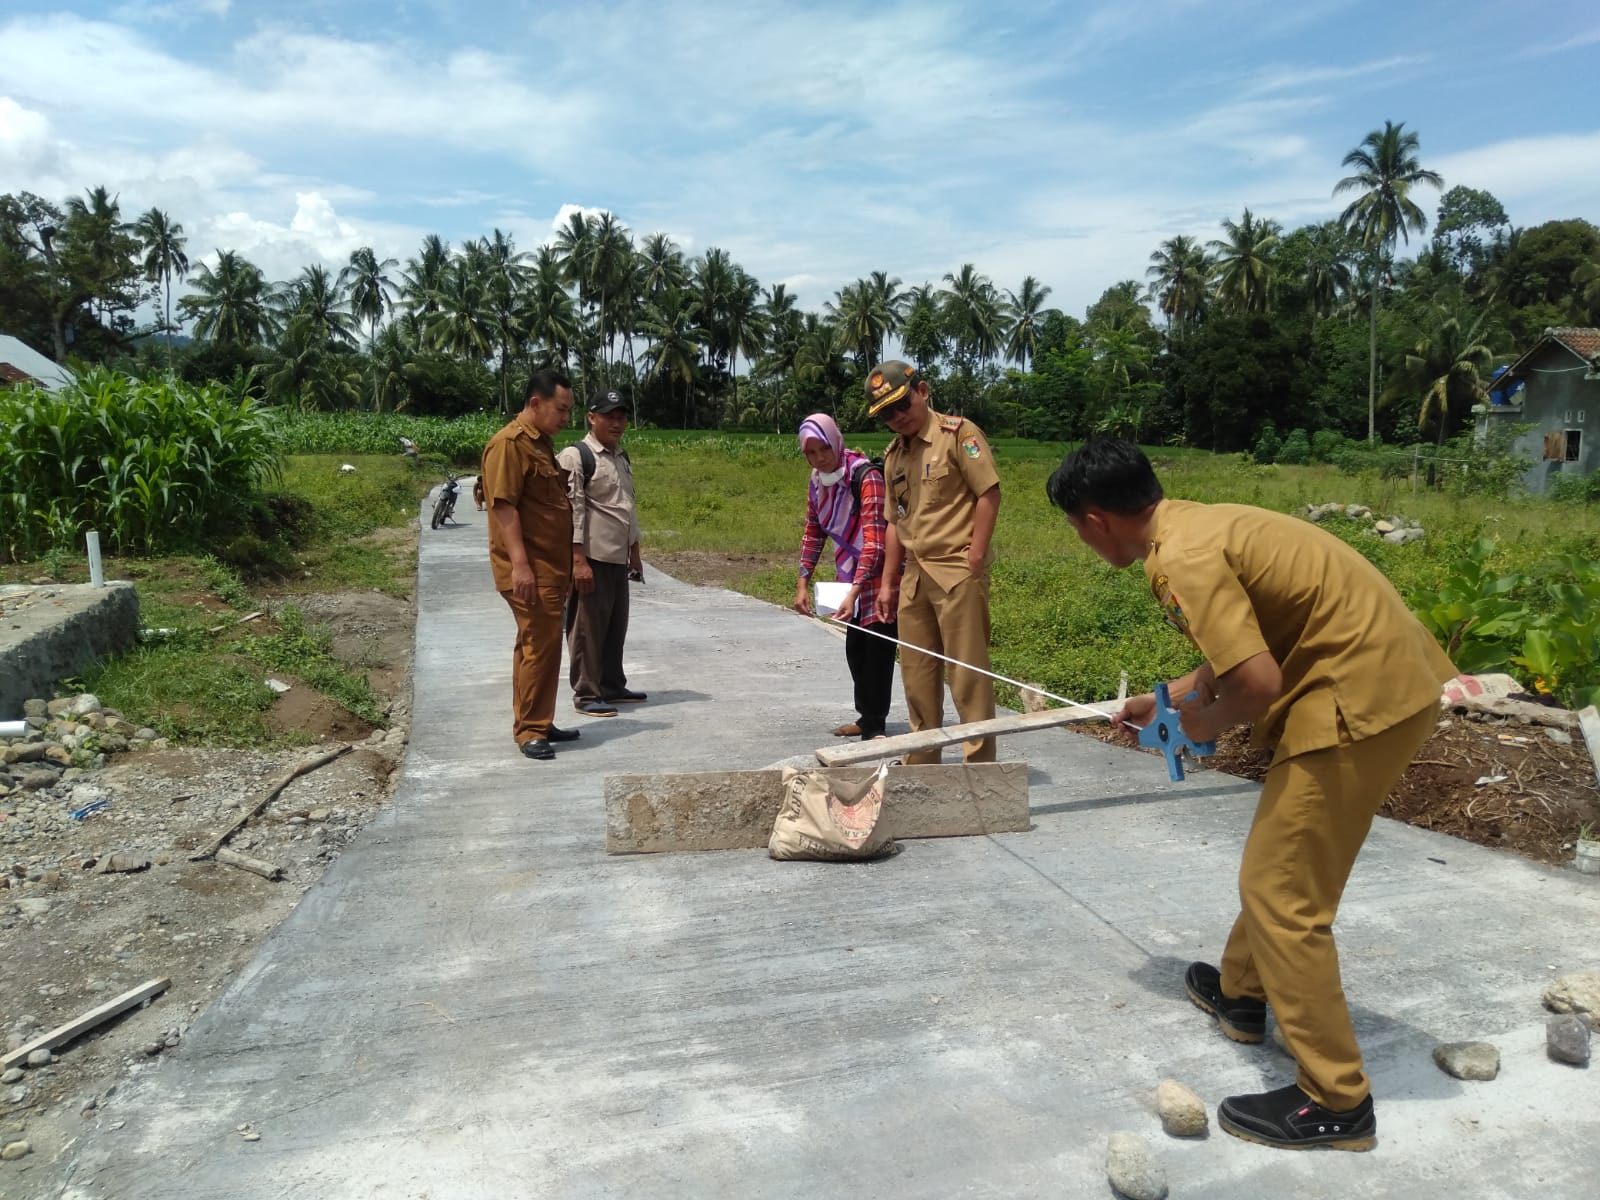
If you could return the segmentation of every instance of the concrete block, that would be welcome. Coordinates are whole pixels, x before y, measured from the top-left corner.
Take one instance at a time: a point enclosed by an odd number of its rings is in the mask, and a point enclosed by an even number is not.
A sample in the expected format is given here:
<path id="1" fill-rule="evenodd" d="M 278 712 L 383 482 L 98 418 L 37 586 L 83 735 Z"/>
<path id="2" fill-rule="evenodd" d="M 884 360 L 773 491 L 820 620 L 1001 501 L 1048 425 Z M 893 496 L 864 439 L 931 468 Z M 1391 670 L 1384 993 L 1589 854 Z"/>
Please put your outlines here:
<path id="1" fill-rule="evenodd" d="M 85 584 L 30 587 L 8 586 L 0 588 L 0 720 L 21 716 L 25 700 L 50 697 L 56 679 L 79 675 L 90 666 L 125 652 L 136 643 L 139 625 L 138 595 L 130 582 L 111 582 L 101 589 Z"/>
<path id="2" fill-rule="evenodd" d="M 625 774 L 606 777 L 607 852 L 615 854 L 764 848 L 768 842 L 782 796 L 781 768 L 756 770 L 661 774 Z M 923 765 L 890 767 L 883 816 L 896 838 L 950 837 L 1025 831 L 1031 827 L 1027 763 L 1009 762 L 985 764 Z M 873 768 L 829 768 L 825 773 L 853 783 L 868 777 Z"/>

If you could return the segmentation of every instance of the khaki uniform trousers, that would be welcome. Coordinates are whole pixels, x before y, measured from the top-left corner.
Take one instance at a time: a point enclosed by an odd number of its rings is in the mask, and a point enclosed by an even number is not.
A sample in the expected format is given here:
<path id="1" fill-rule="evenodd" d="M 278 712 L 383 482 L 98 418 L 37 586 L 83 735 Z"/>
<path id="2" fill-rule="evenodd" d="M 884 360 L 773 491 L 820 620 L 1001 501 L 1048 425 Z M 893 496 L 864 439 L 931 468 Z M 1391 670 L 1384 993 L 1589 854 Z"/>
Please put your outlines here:
<path id="1" fill-rule="evenodd" d="M 1370 1092 L 1342 986 L 1332 927 L 1348 877 L 1378 809 L 1437 723 L 1438 705 L 1432 705 L 1376 736 L 1290 757 L 1270 768 L 1243 854 L 1239 878 L 1241 909 L 1221 958 L 1221 986 L 1225 995 L 1268 1001 L 1299 1069 L 1297 1083 L 1312 1100 L 1337 1113 L 1355 1108 Z"/>
<path id="2" fill-rule="evenodd" d="M 574 590 L 566 607 L 566 629 L 568 637 L 569 681 L 576 703 L 601 702 L 626 690 L 627 678 L 623 665 L 623 653 L 629 623 L 630 601 L 628 565 L 590 560 L 595 585 L 587 595 Z"/>
<path id="3" fill-rule="evenodd" d="M 568 585 L 564 581 L 555 585 L 537 584 L 535 601 L 531 604 L 518 599 L 509 590 L 501 593 L 515 616 L 517 631 L 513 655 L 513 735 L 519 745 L 531 740 L 546 738 L 553 723 L 559 684 L 563 634 L 563 616 Z"/>
<path id="4" fill-rule="evenodd" d="M 990 664 L 989 575 L 970 576 L 948 592 L 914 564 L 908 564 L 902 584 L 898 613 L 899 639 L 911 646 L 920 646 L 987 670 Z M 946 662 L 902 646 L 901 675 L 912 732 L 943 726 Z M 992 680 L 978 672 L 948 666 L 950 689 L 961 724 L 990 719 L 996 715 Z M 963 745 L 965 763 L 995 762 L 995 738 L 967 740 Z M 941 751 L 929 750 L 905 755 L 907 765 L 940 762 Z"/>

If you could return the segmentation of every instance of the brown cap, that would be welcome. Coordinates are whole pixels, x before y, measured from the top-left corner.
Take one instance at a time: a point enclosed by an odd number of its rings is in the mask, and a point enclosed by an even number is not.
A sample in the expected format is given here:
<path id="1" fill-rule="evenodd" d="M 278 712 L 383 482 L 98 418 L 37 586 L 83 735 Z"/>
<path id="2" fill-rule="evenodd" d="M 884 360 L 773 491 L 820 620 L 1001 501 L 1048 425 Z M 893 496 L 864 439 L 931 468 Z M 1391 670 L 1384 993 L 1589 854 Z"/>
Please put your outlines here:
<path id="1" fill-rule="evenodd" d="M 869 415 L 874 416 L 906 395 L 908 389 L 920 381 L 918 370 L 915 366 L 900 360 L 889 360 L 875 367 L 867 376 L 866 391 L 869 403 Z"/>

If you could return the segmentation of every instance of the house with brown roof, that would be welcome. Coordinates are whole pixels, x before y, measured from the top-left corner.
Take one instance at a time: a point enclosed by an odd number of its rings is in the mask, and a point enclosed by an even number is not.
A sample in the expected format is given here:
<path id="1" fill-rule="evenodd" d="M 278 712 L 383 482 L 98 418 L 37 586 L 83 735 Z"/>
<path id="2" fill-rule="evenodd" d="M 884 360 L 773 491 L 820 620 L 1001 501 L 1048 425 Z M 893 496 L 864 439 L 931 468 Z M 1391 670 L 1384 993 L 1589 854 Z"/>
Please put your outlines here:
<path id="1" fill-rule="evenodd" d="M 76 381 L 72 373 L 28 346 L 17 338 L 0 334 L 0 387 L 8 387 L 31 382 L 52 391 L 70 386 Z"/>
<path id="2" fill-rule="evenodd" d="M 1585 327 L 1548 327 L 1538 342 L 1490 382 L 1491 403 L 1474 407 L 1477 437 L 1481 443 L 1493 429 L 1527 427 L 1514 441 L 1511 449 L 1532 461 L 1522 480 L 1528 491 L 1541 494 L 1549 489 L 1552 479 L 1561 474 L 1589 475 L 1600 468 L 1600 329 Z"/>

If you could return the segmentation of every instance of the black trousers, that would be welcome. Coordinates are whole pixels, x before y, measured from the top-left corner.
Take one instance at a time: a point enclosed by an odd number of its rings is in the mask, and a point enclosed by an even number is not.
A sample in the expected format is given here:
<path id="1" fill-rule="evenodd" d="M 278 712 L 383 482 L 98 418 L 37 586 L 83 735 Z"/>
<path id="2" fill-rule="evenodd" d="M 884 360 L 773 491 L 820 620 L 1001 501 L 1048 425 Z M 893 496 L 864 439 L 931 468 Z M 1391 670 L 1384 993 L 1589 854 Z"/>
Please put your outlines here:
<path id="1" fill-rule="evenodd" d="M 571 592 L 566 615 L 569 661 L 569 680 L 576 702 L 602 701 L 606 696 L 615 696 L 626 688 L 627 679 L 623 666 L 623 652 L 629 621 L 629 565 L 590 560 L 596 586 L 587 594 Z"/>
<path id="2" fill-rule="evenodd" d="M 897 637 L 897 622 L 891 621 L 867 626 L 863 628 L 852 625 L 847 628 L 845 640 L 846 657 L 854 685 L 854 703 L 859 715 L 858 723 L 865 737 L 883 732 L 890 705 L 897 648 L 895 644 L 872 635 L 869 630 L 892 637 Z"/>

